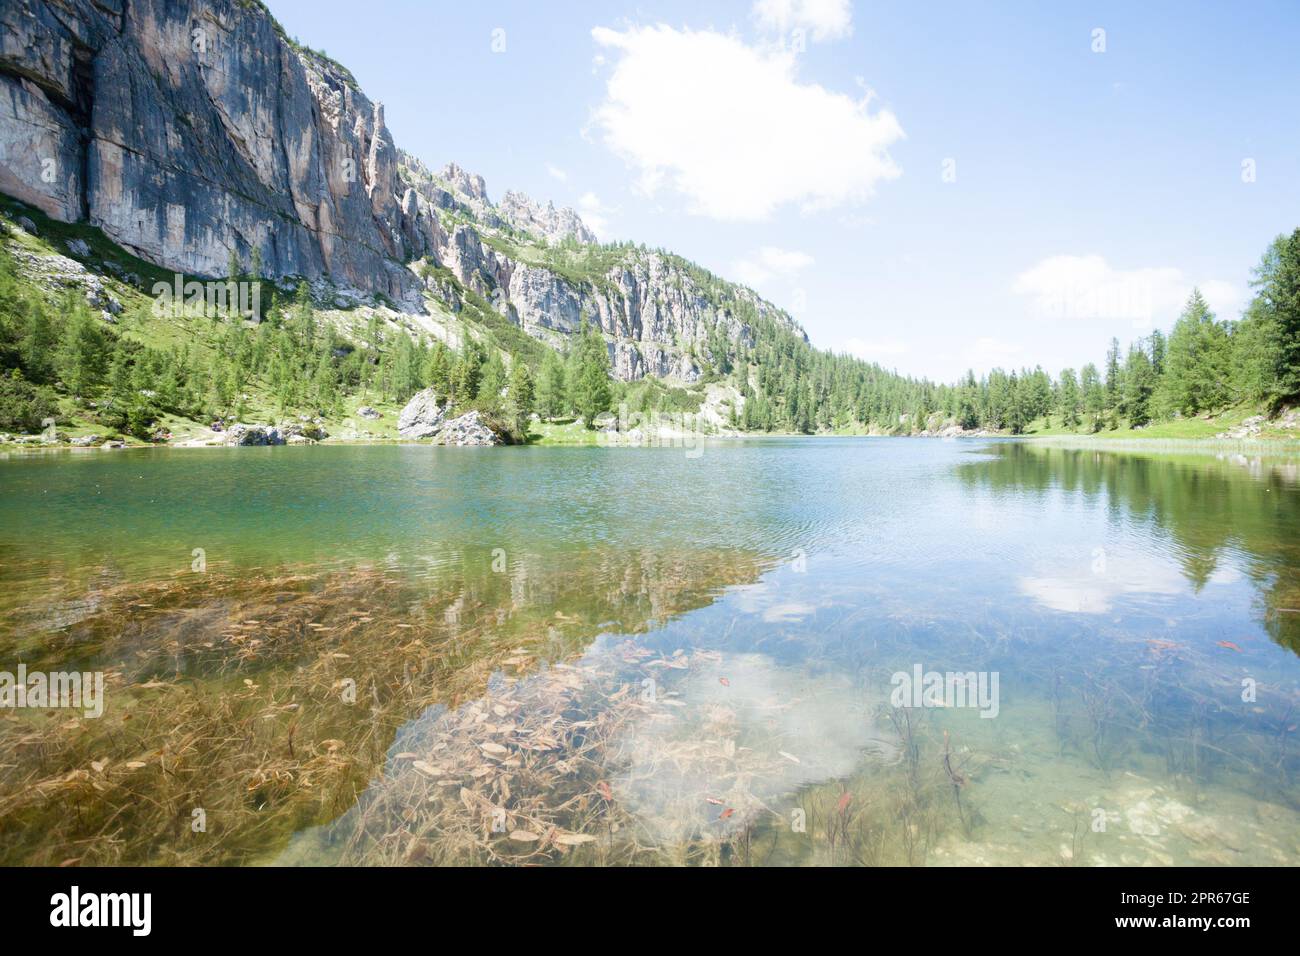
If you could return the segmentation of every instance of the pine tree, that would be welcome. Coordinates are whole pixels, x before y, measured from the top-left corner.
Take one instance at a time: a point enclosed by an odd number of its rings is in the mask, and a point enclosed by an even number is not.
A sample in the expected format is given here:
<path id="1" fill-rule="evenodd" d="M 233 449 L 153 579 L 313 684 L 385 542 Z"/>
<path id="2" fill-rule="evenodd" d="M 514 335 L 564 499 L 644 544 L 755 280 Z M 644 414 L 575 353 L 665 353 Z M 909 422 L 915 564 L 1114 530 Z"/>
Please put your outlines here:
<path id="1" fill-rule="evenodd" d="M 330 353 L 321 354 L 312 380 L 313 394 L 314 401 L 320 411 L 328 415 L 335 411 L 338 403 L 336 373 L 332 363 Z"/>
<path id="2" fill-rule="evenodd" d="M 1090 431 L 1095 432 L 1101 429 L 1102 417 L 1105 407 L 1105 393 L 1098 370 L 1093 363 L 1088 363 L 1083 366 L 1080 375 L 1080 386 L 1082 403 L 1087 416 Z"/>
<path id="3" fill-rule="evenodd" d="M 52 383 L 56 374 L 55 359 L 59 334 L 46 309 L 39 304 L 33 304 L 29 309 L 18 345 L 19 360 L 28 380 L 40 384 Z"/>
<path id="4" fill-rule="evenodd" d="M 1076 428 L 1080 422 L 1080 390 L 1074 369 L 1068 368 L 1060 372 L 1056 404 L 1064 426 L 1068 428 Z"/>
<path id="5" fill-rule="evenodd" d="M 515 358 L 512 362 L 507 393 L 506 409 L 517 431 L 522 435 L 526 435 L 529 415 L 534 411 L 534 385 L 532 376 L 526 364 L 520 358 Z"/>
<path id="6" fill-rule="evenodd" d="M 1012 434 L 1022 434 L 1030 419 L 1025 381 L 1018 378 L 1016 374 L 1012 373 L 1007 382 L 1007 404 L 1005 414 L 1005 425 Z"/>
<path id="7" fill-rule="evenodd" d="M 502 393 L 507 387 L 507 373 L 500 352 L 493 348 L 491 354 L 483 366 L 479 385 L 478 396 L 481 402 L 489 408 L 500 408 L 502 403 Z"/>
<path id="8" fill-rule="evenodd" d="M 102 380 L 107 362 L 106 338 L 84 302 L 69 298 L 70 307 L 58 348 L 55 362 L 59 376 L 71 394 L 84 398 Z"/>
<path id="9" fill-rule="evenodd" d="M 1140 344 L 1135 344 L 1130 347 L 1125 366 L 1119 409 L 1132 428 L 1145 426 L 1151 419 L 1150 408 L 1151 397 L 1156 385 L 1156 378 L 1152 364 L 1147 353 Z"/>
<path id="10" fill-rule="evenodd" d="M 119 342 L 119 347 L 115 350 L 109 371 L 108 382 L 114 404 L 126 405 L 135 393 L 132 381 L 130 358 L 126 349 L 121 347 Z"/>
<path id="11" fill-rule="evenodd" d="M 596 416 L 608 410 L 612 396 L 610 385 L 610 365 L 605 340 L 597 329 L 584 327 L 579 346 L 578 372 L 573 391 L 573 397 L 577 413 L 584 421 L 587 428 L 594 428 Z"/>
<path id="12" fill-rule="evenodd" d="M 1263 352 L 1261 376 L 1264 382 L 1264 396 L 1274 405 L 1300 397 L 1300 227 L 1288 235 L 1279 236 L 1272 244 L 1256 270 L 1253 284 L 1257 291 L 1249 316 L 1258 327 L 1251 336 Z"/>
<path id="13" fill-rule="evenodd" d="M 1222 407 L 1230 398 L 1228 385 L 1231 363 L 1231 348 L 1226 328 L 1215 320 L 1199 290 L 1193 290 L 1169 338 L 1156 406 L 1161 412 L 1167 414 L 1177 413 L 1190 416 L 1204 410 Z"/>
<path id="14" fill-rule="evenodd" d="M 1276 353 L 1275 326 L 1263 301 L 1257 296 L 1248 304 L 1242 319 L 1232 334 L 1233 351 L 1232 366 L 1233 380 L 1244 397 L 1253 401 L 1272 400 L 1276 378 Z"/>
<path id="15" fill-rule="evenodd" d="M 1030 421 L 1047 416 L 1051 412 L 1052 386 L 1050 378 L 1039 366 L 1022 377 L 1022 384 L 1026 391 L 1025 398 L 1025 411 Z"/>
<path id="16" fill-rule="evenodd" d="M 558 354 L 548 349 L 543 359 L 537 387 L 536 403 L 539 414 L 545 418 L 559 417 L 567 408 L 565 367 Z"/>
<path id="17" fill-rule="evenodd" d="M 1121 384 L 1120 357 L 1120 346 L 1117 338 L 1112 337 L 1107 353 L 1106 360 L 1105 395 L 1105 409 L 1112 413 L 1117 409 L 1119 404 Z"/>
<path id="18" fill-rule="evenodd" d="M 958 424 L 964 429 L 972 430 L 978 427 L 980 423 L 979 408 L 979 388 L 974 376 L 973 370 L 968 370 L 966 378 L 959 388 L 956 416 Z M 860 419 L 867 417 L 859 412 Z"/>
<path id="19" fill-rule="evenodd" d="M 475 344 L 471 341 L 467 341 L 453 368 L 452 375 L 452 391 L 455 402 L 462 405 L 472 402 L 478 396 L 481 374 L 482 358 Z"/>
<path id="20" fill-rule="evenodd" d="M 425 377 L 438 399 L 444 399 L 448 397 L 451 391 L 452 358 L 450 351 L 441 340 L 434 344 L 429 356 Z"/>

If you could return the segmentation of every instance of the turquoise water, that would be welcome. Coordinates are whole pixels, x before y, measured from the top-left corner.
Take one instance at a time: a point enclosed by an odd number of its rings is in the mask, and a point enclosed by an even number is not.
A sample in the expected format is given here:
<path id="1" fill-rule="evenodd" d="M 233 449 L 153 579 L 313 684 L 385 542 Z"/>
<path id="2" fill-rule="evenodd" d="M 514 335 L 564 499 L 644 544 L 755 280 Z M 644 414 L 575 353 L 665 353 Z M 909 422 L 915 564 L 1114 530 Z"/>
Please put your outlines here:
<path id="1" fill-rule="evenodd" d="M 0 828 L 11 862 L 665 863 L 1160 864 L 1297 863 L 1300 854 L 1294 727 L 1300 716 L 1300 503 L 1294 462 L 1068 451 L 1018 443 L 887 439 L 778 439 L 713 443 L 694 459 L 679 449 L 332 447 L 61 453 L 0 459 L 0 647 L 2 660 L 109 672 L 108 710 L 99 722 L 17 712 L 4 726 Z M 898 674 L 973 673 L 997 699 L 891 700 Z M 197 806 L 214 822 L 204 833 L 186 825 Z"/>

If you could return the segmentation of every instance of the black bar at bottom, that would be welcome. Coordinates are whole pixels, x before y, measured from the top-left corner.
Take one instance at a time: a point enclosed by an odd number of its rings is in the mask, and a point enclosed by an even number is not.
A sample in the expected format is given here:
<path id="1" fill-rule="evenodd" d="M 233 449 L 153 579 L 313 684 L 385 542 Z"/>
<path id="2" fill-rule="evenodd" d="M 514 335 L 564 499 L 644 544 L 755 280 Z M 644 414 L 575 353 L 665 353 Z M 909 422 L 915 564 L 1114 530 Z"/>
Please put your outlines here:
<path id="1" fill-rule="evenodd" d="M 1294 870 L 1127 869 L 1032 869 L 694 870 L 669 873 L 661 870 L 341 869 L 67 869 L 0 870 L 0 907 L 7 944 L 31 937 L 151 941 L 209 946 L 226 941 L 244 946 L 274 941 L 330 944 L 394 942 L 412 933 L 439 947 L 464 938 L 526 946 L 531 938 L 550 949 L 568 945 L 588 950 L 598 938 L 682 943 L 673 935 L 711 928 L 733 943 L 779 930 L 814 935 L 852 926 L 856 934 L 916 930 L 918 941 L 977 930 L 987 939 L 1048 931 L 1061 940 L 1121 939 L 1186 941 L 1193 937 L 1227 943 L 1289 928 L 1294 908 Z"/>

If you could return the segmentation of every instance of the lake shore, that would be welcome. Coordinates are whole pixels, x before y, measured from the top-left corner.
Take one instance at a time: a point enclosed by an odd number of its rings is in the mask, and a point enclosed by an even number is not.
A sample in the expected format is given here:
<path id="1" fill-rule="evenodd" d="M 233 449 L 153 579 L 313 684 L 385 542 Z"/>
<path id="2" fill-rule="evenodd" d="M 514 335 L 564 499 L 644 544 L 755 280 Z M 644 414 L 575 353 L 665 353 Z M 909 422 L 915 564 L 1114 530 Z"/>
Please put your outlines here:
<path id="1" fill-rule="evenodd" d="M 1110 438 L 1095 436 L 1042 436 L 1025 439 L 1036 445 L 1069 449 L 1117 452 L 1179 453 L 1188 454 L 1293 455 L 1300 456 L 1300 439 L 1270 438 L 1237 439 L 1157 438 Z"/>
<path id="2" fill-rule="evenodd" d="M 854 437 L 865 438 L 911 437 L 972 440 L 1015 439 L 1048 446 L 1112 451 L 1197 453 L 1257 455 L 1300 454 L 1300 410 L 1291 409 L 1271 418 L 1244 404 L 1221 412 L 1144 426 L 1083 433 L 1059 425 L 1051 418 L 1034 421 L 1022 434 L 986 429 L 965 429 L 954 422 L 931 417 L 924 430 L 905 432 L 855 428 L 820 431 L 810 434 L 778 430 L 746 432 L 715 424 L 703 430 L 662 425 L 656 430 L 638 429 L 622 432 L 602 428 L 588 429 L 579 418 L 534 419 L 528 425 L 528 441 L 517 444 L 529 447 L 665 447 L 689 450 L 711 443 L 761 439 Z M 150 441 L 112 431 L 98 432 L 84 424 L 54 431 L 54 435 L 17 435 L 0 432 L 0 449 L 107 448 L 214 448 L 239 446 L 230 437 L 232 429 L 278 433 L 279 441 L 244 441 L 245 445 L 268 444 L 362 446 L 431 444 L 426 440 L 403 437 L 398 430 L 399 406 L 395 403 L 376 403 L 382 411 L 364 405 L 365 415 L 286 419 L 278 423 L 233 423 L 221 431 L 186 419 L 172 419 L 158 434 L 166 440 Z"/>
<path id="3" fill-rule="evenodd" d="M 1300 455 L 1300 437 L 1213 438 L 1171 437 L 1138 438 L 1102 435 L 1013 435 L 1006 433 L 944 435 L 928 434 L 873 434 L 828 432 L 809 434 L 778 432 L 746 432 L 664 437 L 651 441 L 606 440 L 595 431 L 581 434 L 534 434 L 528 443 L 485 447 L 525 447 L 692 448 L 707 444 L 769 439 L 880 438 L 923 438 L 944 441 L 981 441 L 1013 439 L 1040 446 L 1112 452 L 1231 453 L 1247 455 Z M 0 452 L 75 451 L 108 451 L 132 449 L 216 449 L 240 447 L 223 441 L 216 434 L 210 439 L 152 442 L 129 438 L 111 438 L 85 445 L 66 440 L 46 440 L 39 436 L 0 436 Z M 284 445 L 346 447 L 401 446 L 453 447 L 413 439 L 373 436 L 353 438 L 331 436 L 325 439 Z"/>

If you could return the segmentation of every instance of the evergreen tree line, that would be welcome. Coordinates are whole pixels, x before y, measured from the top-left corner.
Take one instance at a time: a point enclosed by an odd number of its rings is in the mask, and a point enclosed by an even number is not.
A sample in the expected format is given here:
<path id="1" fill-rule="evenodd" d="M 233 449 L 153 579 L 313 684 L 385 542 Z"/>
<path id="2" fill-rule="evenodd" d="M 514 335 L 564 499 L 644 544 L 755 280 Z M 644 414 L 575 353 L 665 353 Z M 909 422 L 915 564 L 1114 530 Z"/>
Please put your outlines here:
<path id="1" fill-rule="evenodd" d="M 72 294 L 52 308 L 19 277 L 7 252 L 0 252 L 0 430 L 34 431 L 58 412 L 61 399 L 88 410 L 105 426 L 147 438 L 165 413 L 188 418 L 243 419 L 259 396 L 269 396 L 278 411 L 339 415 L 346 399 L 404 402 L 425 386 L 460 411 L 477 409 L 508 434 L 520 437 L 533 410 L 545 417 L 580 417 L 588 423 L 623 402 L 636 411 L 691 411 L 698 407 L 699 395 L 652 379 L 632 383 L 612 382 L 607 345 L 599 330 L 585 325 L 563 353 L 548 348 L 535 365 L 501 348 L 489 333 L 481 342 L 466 333 L 458 350 L 372 319 L 357 341 L 318 320 L 306 285 L 287 298 L 273 291 L 262 322 L 193 318 L 211 325 L 179 346 L 149 347 L 96 318 L 83 298 Z M 1255 295 L 1239 321 L 1215 317 L 1199 292 L 1193 292 L 1169 335 L 1155 331 L 1123 350 L 1113 339 L 1103 367 L 1066 368 L 1054 379 L 1040 368 L 966 376 L 953 386 L 906 377 L 856 358 L 815 349 L 790 325 L 759 313 L 751 298 L 704 270 L 678 260 L 716 305 L 747 325 L 750 334 L 735 342 L 715 326 L 703 343 L 688 343 L 683 350 L 703 368 L 705 381 L 729 381 L 745 399 L 731 414 L 735 428 L 804 432 L 867 429 L 906 433 L 924 427 L 937 415 L 965 426 L 1019 432 L 1035 421 L 1055 415 L 1066 428 L 1100 429 L 1193 415 L 1245 401 L 1277 406 L 1300 397 L 1300 233 L 1299 229 L 1272 242 L 1255 273 Z"/>
<path id="2" fill-rule="evenodd" d="M 963 426 L 1005 429 L 1018 434 L 1033 420 L 1054 415 L 1064 427 L 1094 432 L 1126 425 L 1134 429 L 1155 422 L 1215 412 L 1243 402 L 1275 409 L 1300 397 L 1300 233 L 1299 229 L 1272 242 L 1254 271 L 1252 299 L 1239 320 L 1221 320 L 1211 310 L 1200 291 L 1194 289 L 1168 335 L 1157 330 L 1124 348 L 1112 337 L 1102 369 L 1091 363 L 1062 370 L 1053 382 L 1040 368 L 1009 374 L 997 370 L 978 381 L 969 373 L 949 397 L 948 409 Z"/>
<path id="3" fill-rule="evenodd" d="M 402 403 L 427 386 L 459 414 L 476 409 L 507 437 L 521 438 L 540 395 L 533 371 L 521 357 L 504 354 L 489 335 L 482 343 L 466 333 L 460 349 L 389 327 L 373 316 L 359 341 L 351 341 L 327 323 L 319 322 L 306 283 L 284 302 L 271 290 L 271 302 L 259 324 L 232 317 L 188 316 L 185 321 L 200 334 L 173 348 L 150 348 L 95 316 L 83 296 L 70 292 L 52 306 L 18 274 L 11 256 L 0 247 L 0 431 L 36 432 L 48 418 L 62 419 L 60 403 L 68 403 L 105 427 L 149 439 L 165 414 L 198 420 L 245 420 L 267 397 L 281 415 L 303 412 L 329 417 L 343 414 L 345 399 Z M 563 358 L 549 351 L 542 372 L 540 396 L 549 413 L 582 415 L 589 420 L 612 404 L 613 385 L 605 342 L 598 332 L 585 328 Z M 152 324 L 143 305 L 139 314 L 126 317 L 125 325 L 142 328 Z M 233 279 L 249 278 L 232 270 Z"/>
<path id="4" fill-rule="evenodd" d="M 977 379 L 972 371 L 952 387 L 900 376 L 875 364 L 815 350 L 788 328 L 760 320 L 744 302 L 728 303 L 754 330 L 754 342 L 737 349 L 731 379 L 747 400 L 738 424 L 747 429 L 807 432 L 867 428 L 901 433 L 924 429 L 935 415 L 966 427 L 1022 433 L 1034 420 L 1054 418 L 1066 428 L 1093 431 L 1191 416 L 1245 402 L 1277 408 L 1300 397 L 1300 231 L 1278 237 L 1267 250 L 1253 276 L 1254 297 L 1239 320 L 1221 320 L 1213 314 L 1199 290 L 1194 290 L 1168 336 L 1157 330 L 1124 349 L 1112 338 L 1102 370 L 1092 363 L 1062 370 L 1055 379 L 1041 369 L 995 370 Z M 717 373 L 729 369 L 726 358 L 713 364 Z"/>

